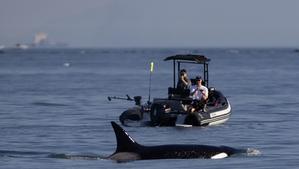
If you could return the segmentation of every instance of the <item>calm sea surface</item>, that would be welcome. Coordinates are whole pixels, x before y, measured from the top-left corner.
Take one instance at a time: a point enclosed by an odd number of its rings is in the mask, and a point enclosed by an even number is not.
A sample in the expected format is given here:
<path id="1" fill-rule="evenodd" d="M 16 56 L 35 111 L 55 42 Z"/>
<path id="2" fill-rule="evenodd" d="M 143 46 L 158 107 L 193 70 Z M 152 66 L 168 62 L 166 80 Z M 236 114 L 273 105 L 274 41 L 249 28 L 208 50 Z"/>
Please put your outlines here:
<path id="1" fill-rule="evenodd" d="M 299 54 L 290 49 L 34 49 L 27 50 L 8 50 L 0 54 L 0 168 L 6 169 L 33 168 L 51 169 L 56 168 L 96 168 L 175 168 L 201 169 L 220 168 L 261 168 L 265 169 L 282 168 L 299 168 L 299 110 Z M 242 149 L 249 148 L 259 150 L 261 154 L 251 155 L 241 155 L 219 160 L 196 159 L 182 160 L 145 160 L 123 163 L 102 159 L 115 151 L 116 143 L 115 136 L 109 121 L 118 121 L 118 117 L 127 107 L 134 106 L 132 102 L 118 100 L 108 101 L 106 96 L 142 95 L 144 103 L 148 97 L 149 75 L 149 62 L 154 60 L 155 66 L 152 81 L 151 97 L 166 97 L 168 87 L 172 85 L 172 63 L 163 61 L 165 57 L 179 53 L 203 54 L 211 59 L 210 67 L 210 86 L 214 86 L 226 95 L 232 106 L 233 111 L 230 120 L 222 125 L 211 127 L 178 128 L 174 127 L 159 128 L 141 127 L 124 127 L 139 143 L 146 145 L 177 144 L 193 144 L 224 145 Z"/>

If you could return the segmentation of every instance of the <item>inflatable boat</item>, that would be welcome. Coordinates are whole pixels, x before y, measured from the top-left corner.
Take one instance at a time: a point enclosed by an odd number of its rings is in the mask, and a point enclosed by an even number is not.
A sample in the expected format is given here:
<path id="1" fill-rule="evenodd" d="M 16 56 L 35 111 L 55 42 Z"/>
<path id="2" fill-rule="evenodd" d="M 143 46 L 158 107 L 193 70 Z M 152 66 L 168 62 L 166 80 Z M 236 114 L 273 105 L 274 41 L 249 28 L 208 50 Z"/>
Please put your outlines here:
<path id="1" fill-rule="evenodd" d="M 198 126 L 205 126 L 222 124 L 228 120 L 231 114 L 231 107 L 227 98 L 219 91 L 213 87 L 209 87 L 209 76 L 208 65 L 211 60 L 202 55 L 193 55 L 190 54 L 186 55 L 177 55 L 168 57 L 163 60 L 173 62 L 173 86 L 168 88 L 168 96 L 165 98 L 154 98 L 152 102 L 148 101 L 146 104 L 141 104 L 141 97 L 136 95 L 133 99 L 127 96 L 127 100 L 135 101 L 135 106 L 124 111 L 119 117 L 120 122 L 124 125 L 129 126 L 181 126 L 185 127 Z M 187 65 L 187 70 L 189 64 L 194 64 L 203 66 L 203 81 L 209 92 L 208 98 L 200 109 L 192 112 L 190 110 L 194 101 L 190 95 L 190 90 L 188 89 L 181 90 L 176 87 L 176 79 L 181 69 L 182 64 Z"/>

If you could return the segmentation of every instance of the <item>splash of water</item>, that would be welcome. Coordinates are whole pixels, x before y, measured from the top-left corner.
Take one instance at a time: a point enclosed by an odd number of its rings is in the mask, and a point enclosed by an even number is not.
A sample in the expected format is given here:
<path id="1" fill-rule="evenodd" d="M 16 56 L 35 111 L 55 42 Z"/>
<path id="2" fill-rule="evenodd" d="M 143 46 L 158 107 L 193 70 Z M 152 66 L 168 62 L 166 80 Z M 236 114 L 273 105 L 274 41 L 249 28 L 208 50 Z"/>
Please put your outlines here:
<path id="1" fill-rule="evenodd" d="M 248 156 L 260 156 L 262 154 L 260 150 L 252 148 L 247 148 L 246 152 Z"/>

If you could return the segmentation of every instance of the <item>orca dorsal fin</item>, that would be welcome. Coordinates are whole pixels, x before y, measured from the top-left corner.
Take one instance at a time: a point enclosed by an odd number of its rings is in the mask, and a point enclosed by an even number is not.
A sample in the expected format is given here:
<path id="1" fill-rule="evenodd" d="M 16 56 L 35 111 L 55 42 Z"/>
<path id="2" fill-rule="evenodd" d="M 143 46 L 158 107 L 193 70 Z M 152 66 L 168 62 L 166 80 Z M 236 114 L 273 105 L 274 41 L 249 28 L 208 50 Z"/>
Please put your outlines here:
<path id="1" fill-rule="evenodd" d="M 117 148 L 115 153 L 120 152 L 132 152 L 136 151 L 136 150 L 140 145 L 130 136 L 129 135 L 125 130 L 116 123 L 112 121 L 111 120 L 111 124 L 114 130 L 116 137 L 117 144 Z"/>

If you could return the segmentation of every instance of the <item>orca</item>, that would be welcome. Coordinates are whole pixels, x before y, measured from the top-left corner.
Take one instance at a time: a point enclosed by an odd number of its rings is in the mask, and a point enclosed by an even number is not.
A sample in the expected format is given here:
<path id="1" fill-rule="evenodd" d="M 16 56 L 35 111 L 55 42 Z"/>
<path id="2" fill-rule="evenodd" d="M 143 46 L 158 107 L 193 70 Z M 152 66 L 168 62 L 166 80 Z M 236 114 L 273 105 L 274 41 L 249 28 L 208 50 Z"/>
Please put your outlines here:
<path id="1" fill-rule="evenodd" d="M 111 155 L 107 158 L 121 162 L 136 160 L 143 160 L 166 159 L 190 159 L 194 158 L 213 159 L 219 159 L 228 157 L 232 155 L 241 151 L 232 147 L 222 146 L 216 147 L 218 146 L 200 145 L 191 145 L 175 144 L 152 146 L 145 146 L 138 143 L 122 128 L 116 123 L 112 121 L 111 123 L 114 130 L 116 136 L 117 146 L 116 151 Z"/>

